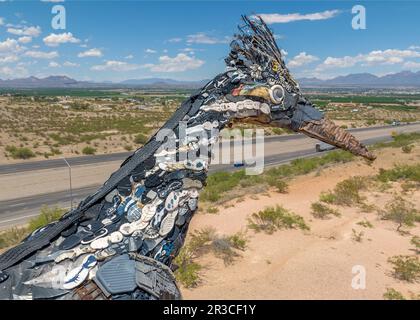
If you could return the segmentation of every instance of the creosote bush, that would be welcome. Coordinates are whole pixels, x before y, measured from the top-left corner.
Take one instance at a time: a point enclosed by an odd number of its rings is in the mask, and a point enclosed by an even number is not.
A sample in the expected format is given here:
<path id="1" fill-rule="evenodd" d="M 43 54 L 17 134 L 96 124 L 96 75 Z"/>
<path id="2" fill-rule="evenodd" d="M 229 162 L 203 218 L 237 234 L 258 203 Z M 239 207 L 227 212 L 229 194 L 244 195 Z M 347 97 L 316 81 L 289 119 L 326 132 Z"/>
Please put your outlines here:
<path id="1" fill-rule="evenodd" d="M 388 259 L 388 262 L 393 265 L 393 273 L 396 278 L 402 280 L 410 282 L 416 281 L 420 279 L 420 262 L 417 256 L 398 255 L 400 256 L 395 256 Z"/>
<path id="2" fill-rule="evenodd" d="M 338 217 L 342 215 L 337 210 L 326 205 L 320 202 L 316 202 L 311 204 L 311 213 L 315 218 L 324 219 L 328 219 L 332 215 Z"/>
<path id="3" fill-rule="evenodd" d="M 307 225 L 302 217 L 288 210 L 281 206 L 277 205 L 276 207 L 269 207 L 256 213 L 253 213 L 248 219 L 248 227 L 258 232 L 262 231 L 266 233 L 271 234 L 277 230 L 286 229 L 293 229 L 297 228 L 303 230 L 310 230 L 309 226 Z"/>

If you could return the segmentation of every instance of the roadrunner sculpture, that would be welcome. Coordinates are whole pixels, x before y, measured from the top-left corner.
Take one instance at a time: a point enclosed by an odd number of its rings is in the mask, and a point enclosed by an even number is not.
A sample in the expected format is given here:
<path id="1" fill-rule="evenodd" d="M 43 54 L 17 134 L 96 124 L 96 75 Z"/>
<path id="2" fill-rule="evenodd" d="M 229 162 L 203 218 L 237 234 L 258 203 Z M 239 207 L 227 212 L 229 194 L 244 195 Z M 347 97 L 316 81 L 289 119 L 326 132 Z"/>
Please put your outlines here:
<path id="1" fill-rule="evenodd" d="M 298 85 L 287 69 L 273 35 L 261 18 L 242 16 L 243 23 L 231 45 L 231 50 L 226 60 L 226 71 L 218 75 L 182 104 L 156 135 L 124 161 L 98 191 L 80 202 L 77 208 L 67 213 L 59 220 L 35 231 L 15 247 L 0 255 L 0 299 L 181 299 L 172 271 L 175 267 L 173 261 L 183 244 L 190 220 L 196 210 L 199 191 L 205 184 L 212 147 L 217 141 L 219 131 L 236 120 L 289 128 L 369 159 L 376 158 L 364 146 L 349 133 L 338 127 L 324 117 L 302 94 Z"/>

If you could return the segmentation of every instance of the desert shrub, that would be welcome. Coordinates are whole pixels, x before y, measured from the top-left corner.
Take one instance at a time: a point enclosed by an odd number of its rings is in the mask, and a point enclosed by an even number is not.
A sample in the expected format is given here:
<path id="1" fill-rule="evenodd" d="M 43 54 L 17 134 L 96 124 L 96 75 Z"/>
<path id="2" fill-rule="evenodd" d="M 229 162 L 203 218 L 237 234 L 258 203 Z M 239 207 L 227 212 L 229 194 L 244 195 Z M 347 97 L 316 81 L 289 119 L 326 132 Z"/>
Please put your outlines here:
<path id="1" fill-rule="evenodd" d="M 130 151 L 134 148 L 132 146 L 127 144 L 127 145 L 124 146 L 124 148 L 126 151 Z"/>
<path id="2" fill-rule="evenodd" d="M 311 214 L 316 218 L 322 219 L 326 219 L 333 215 L 337 217 L 341 215 L 338 211 L 338 210 L 332 208 L 320 202 L 316 202 L 311 204 Z"/>
<path id="3" fill-rule="evenodd" d="M 5 148 L 6 152 L 8 152 L 13 159 L 25 159 L 25 160 L 30 158 L 35 157 L 35 153 L 30 149 L 26 147 L 6 146 Z"/>
<path id="4" fill-rule="evenodd" d="M 40 215 L 30 220 L 29 225 L 29 231 L 32 232 L 50 223 L 58 220 L 65 213 L 64 209 L 58 207 L 54 207 L 50 208 L 44 205 L 41 209 Z"/>
<path id="5" fill-rule="evenodd" d="M 401 148 L 404 153 L 411 153 L 411 152 L 414 147 L 414 145 L 405 145 L 407 146 L 402 146 Z"/>
<path id="6" fill-rule="evenodd" d="M 336 199 L 335 195 L 331 192 L 322 192 L 319 197 L 319 201 L 327 203 L 332 204 L 334 203 Z"/>
<path id="7" fill-rule="evenodd" d="M 207 213 L 211 214 L 215 214 L 219 212 L 219 209 L 216 207 L 208 207 L 206 211 Z"/>
<path id="8" fill-rule="evenodd" d="M 247 238 L 246 238 L 244 233 L 240 232 L 238 232 L 228 237 L 228 239 L 230 243 L 232 246 L 233 247 L 239 250 L 245 250 L 247 243 Z"/>
<path id="9" fill-rule="evenodd" d="M 142 144 L 143 145 L 148 141 L 148 137 L 143 134 L 137 134 L 134 139 L 134 143 L 138 144 Z"/>
<path id="10" fill-rule="evenodd" d="M 393 168 L 394 169 L 385 170 L 381 168 L 378 175 L 377 174 L 377 179 L 382 182 L 405 180 L 417 182 L 420 182 L 420 163 L 413 165 L 400 165 Z"/>
<path id="11" fill-rule="evenodd" d="M 354 229 L 352 229 L 352 239 L 357 242 L 362 242 L 364 233 L 365 232 L 361 231 L 359 232 Z"/>
<path id="12" fill-rule="evenodd" d="M 273 187 L 275 187 L 277 192 L 282 193 L 287 193 L 288 189 L 288 184 L 283 180 L 276 178 L 272 178 L 268 179 L 268 184 Z"/>
<path id="13" fill-rule="evenodd" d="M 248 217 L 248 227 L 258 232 L 262 231 L 270 234 L 277 230 L 284 229 L 289 229 L 298 228 L 302 230 L 309 230 L 309 228 L 302 217 L 293 213 L 286 209 L 281 206 L 277 205 L 276 207 L 269 207 L 257 213 L 253 213 L 249 219 Z"/>
<path id="14" fill-rule="evenodd" d="M 420 220 L 420 216 L 412 203 L 399 196 L 397 196 L 385 205 L 385 211 L 381 213 L 383 219 L 388 220 L 394 221 L 398 224 L 397 231 L 400 231 L 401 226 L 413 227 L 414 223 Z"/>
<path id="15" fill-rule="evenodd" d="M 362 204 L 363 198 L 359 192 L 367 187 L 367 182 L 365 177 L 356 176 L 342 181 L 337 184 L 333 191 L 333 196 L 329 196 L 334 199 L 333 204 L 350 206 L 354 204 Z"/>
<path id="16" fill-rule="evenodd" d="M 96 149 L 90 146 L 87 146 L 82 149 L 82 153 L 86 155 L 94 155 L 96 153 Z"/>
<path id="17" fill-rule="evenodd" d="M 406 300 L 402 294 L 398 291 L 392 288 L 387 288 L 385 293 L 383 294 L 383 298 L 386 300 Z"/>
<path id="18" fill-rule="evenodd" d="M 418 236 L 413 236 L 410 241 L 410 243 L 414 245 L 415 246 L 415 250 L 418 252 L 420 252 L 420 237 Z"/>
<path id="19" fill-rule="evenodd" d="M 359 225 L 365 228 L 373 228 L 373 227 L 372 223 L 367 220 L 365 220 L 357 222 L 357 225 Z"/>
<path id="20" fill-rule="evenodd" d="M 406 281 L 411 282 L 417 281 L 420 277 L 420 262 L 417 256 L 410 256 L 398 255 L 400 256 L 395 256 L 388 259 L 388 262 L 393 265 L 393 273 L 396 278 L 402 280 Z"/>
<path id="21" fill-rule="evenodd" d="M 22 240 L 27 236 L 28 232 L 27 228 L 20 228 L 14 227 L 10 229 L 5 231 L 0 232 L 0 249 L 6 248 L 14 245 L 18 243 Z"/>
<path id="22" fill-rule="evenodd" d="M 193 255 L 188 247 L 183 247 L 180 251 L 178 255 L 175 259 L 174 262 L 178 269 L 176 269 L 175 274 L 176 279 L 181 283 L 187 288 L 196 287 L 200 281 L 200 277 L 199 272 L 202 267 L 197 263 L 193 261 Z"/>

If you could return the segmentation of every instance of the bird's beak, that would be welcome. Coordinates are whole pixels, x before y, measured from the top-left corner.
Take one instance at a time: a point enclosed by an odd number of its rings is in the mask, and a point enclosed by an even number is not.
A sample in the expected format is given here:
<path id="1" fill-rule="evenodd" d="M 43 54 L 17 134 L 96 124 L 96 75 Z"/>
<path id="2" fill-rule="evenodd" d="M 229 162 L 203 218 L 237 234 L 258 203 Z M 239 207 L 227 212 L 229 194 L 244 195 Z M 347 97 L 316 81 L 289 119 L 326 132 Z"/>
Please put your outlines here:
<path id="1" fill-rule="evenodd" d="M 372 160 L 376 159 L 376 156 L 371 152 L 358 140 L 351 134 L 335 124 L 331 121 L 323 117 L 322 113 L 315 109 L 310 103 L 307 102 L 303 104 L 298 104 L 291 120 L 291 129 L 298 132 L 301 132 L 313 138 L 317 139 L 345 150 L 347 150 L 356 155 Z"/>

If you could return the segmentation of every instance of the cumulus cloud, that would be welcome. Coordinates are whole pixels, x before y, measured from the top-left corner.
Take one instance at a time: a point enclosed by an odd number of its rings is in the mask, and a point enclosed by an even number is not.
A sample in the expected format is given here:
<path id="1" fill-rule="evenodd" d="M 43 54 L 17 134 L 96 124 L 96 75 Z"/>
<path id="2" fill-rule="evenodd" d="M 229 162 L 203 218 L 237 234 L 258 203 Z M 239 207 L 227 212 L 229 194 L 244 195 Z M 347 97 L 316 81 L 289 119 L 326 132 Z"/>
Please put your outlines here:
<path id="1" fill-rule="evenodd" d="M 135 57 L 131 54 L 128 55 L 123 58 L 128 59 L 132 59 Z"/>
<path id="2" fill-rule="evenodd" d="M 29 27 L 25 26 L 26 27 L 19 28 L 13 27 L 9 27 L 7 30 L 7 32 L 15 35 L 21 36 L 25 36 L 38 37 L 41 33 L 41 28 L 38 26 L 34 27 L 34 26 Z"/>
<path id="3" fill-rule="evenodd" d="M 3 25 L 4 25 L 4 18 L 2 17 L 0 17 L 0 26 Z"/>
<path id="4" fill-rule="evenodd" d="M 26 51 L 24 54 L 24 56 L 33 58 L 46 59 L 52 59 L 58 57 L 59 55 L 57 51 L 46 52 L 40 51 Z"/>
<path id="5" fill-rule="evenodd" d="M 406 69 L 420 69 L 420 62 L 408 61 L 404 63 L 403 67 Z"/>
<path id="6" fill-rule="evenodd" d="M 59 34 L 52 33 L 43 39 L 44 43 L 48 46 L 55 47 L 61 44 L 68 43 L 79 43 L 80 39 L 75 38 L 71 32 L 68 32 Z"/>
<path id="7" fill-rule="evenodd" d="M 131 71 L 136 70 L 140 68 L 140 66 L 135 64 L 130 64 L 126 62 L 114 60 L 109 60 L 104 63 L 106 64 L 92 66 L 90 70 L 99 71 Z"/>
<path id="8" fill-rule="evenodd" d="M 101 50 L 96 48 L 93 48 L 86 51 L 82 52 L 81 51 L 78 55 L 79 58 L 90 57 L 101 57 L 103 55 Z"/>
<path id="9" fill-rule="evenodd" d="M 63 66 L 70 67 L 76 67 L 80 66 L 80 64 L 67 61 L 66 60 L 63 64 Z"/>
<path id="10" fill-rule="evenodd" d="M 18 78 L 23 77 L 28 75 L 28 73 L 27 69 L 22 66 L 18 66 L 14 67 L 5 66 L 0 68 L 0 73 L 1 77 L 16 78 Z"/>
<path id="11" fill-rule="evenodd" d="M 0 57 L 0 64 L 12 63 L 17 61 L 19 60 L 18 56 L 11 54 L 13 55 L 11 55 Z"/>
<path id="12" fill-rule="evenodd" d="M 404 50 L 396 49 L 387 49 L 385 50 L 374 50 L 366 54 L 359 54 L 355 56 L 333 57 L 327 57 L 317 68 L 318 71 L 334 68 L 345 68 L 352 67 L 356 65 L 367 66 L 381 65 L 385 64 L 389 64 L 389 65 L 402 63 L 408 58 L 416 58 L 420 57 L 420 52 L 413 50 L 408 49 Z"/>
<path id="13" fill-rule="evenodd" d="M 49 63 L 49 67 L 53 68 L 60 67 L 60 64 L 56 62 L 53 61 Z"/>
<path id="14" fill-rule="evenodd" d="M 188 70 L 196 69 L 202 66 L 205 62 L 202 60 L 187 55 L 183 53 L 180 53 L 174 57 L 164 56 L 159 57 L 159 64 L 147 64 L 142 67 L 147 68 L 154 72 L 182 72 Z"/>
<path id="15" fill-rule="evenodd" d="M 18 42 L 23 43 L 28 43 L 32 41 L 32 37 L 28 36 L 23 36 L 18 38 Z"/>
<path id="16" fill-rule="evenodd" d="M 192 34 L 187 36 L 187 43 L 207 44 L 214 44 L 227 43 L 231 40 L 227 36 L 221 39 L 220 39 L 213 37 L 210 36 L 202 32 L 198 32 L 200 33 Z"/>
<path id="17" fill-rule="evenodd" d="M 20 51 L 23 49 L 19 44 L 17 40 L 8 38 L 7 39 L 1 42 L 0 43 L 0 54 L 3 53 L 15 53 Z"/>
<path id="18" fill-rule="evenodd" d="M 173 43 L 181 42 L 183 39 L 178 37 L 174 37 L 176 38 L 172 38 L 168 40 L 168 42 Z"/>
<path id="19" fill-rule="evenodd" d="M 267 14 L 258 14 L 267 24 L 282 23 L 287 23 L 297 21 L 301 21 L 306 20 L 310 21 L 323 20 L 330 19 L 338 15 L 342 11 L 338 10 L 325 10 L 327 11 L 304 14 L 299 13 L 283 14 L 279 14 L 275 13 Z"/>
<path id="20" fill-rule="evenodd" d="M 306 53 L 306 52 L 302 52 L 300 53 L 294 57 L 288 62 L 288 66 L 293 68 L 294 67 L 300 67 L 302 66 L 313 62 L 319 60 L 319 58 L 315 56 Z"/>
<path id="21" fill-rule="evenodd" d="M 144 51 L 149 54 L 153 54 L 157 52 L 158 51 L 148 48 Z"/>

